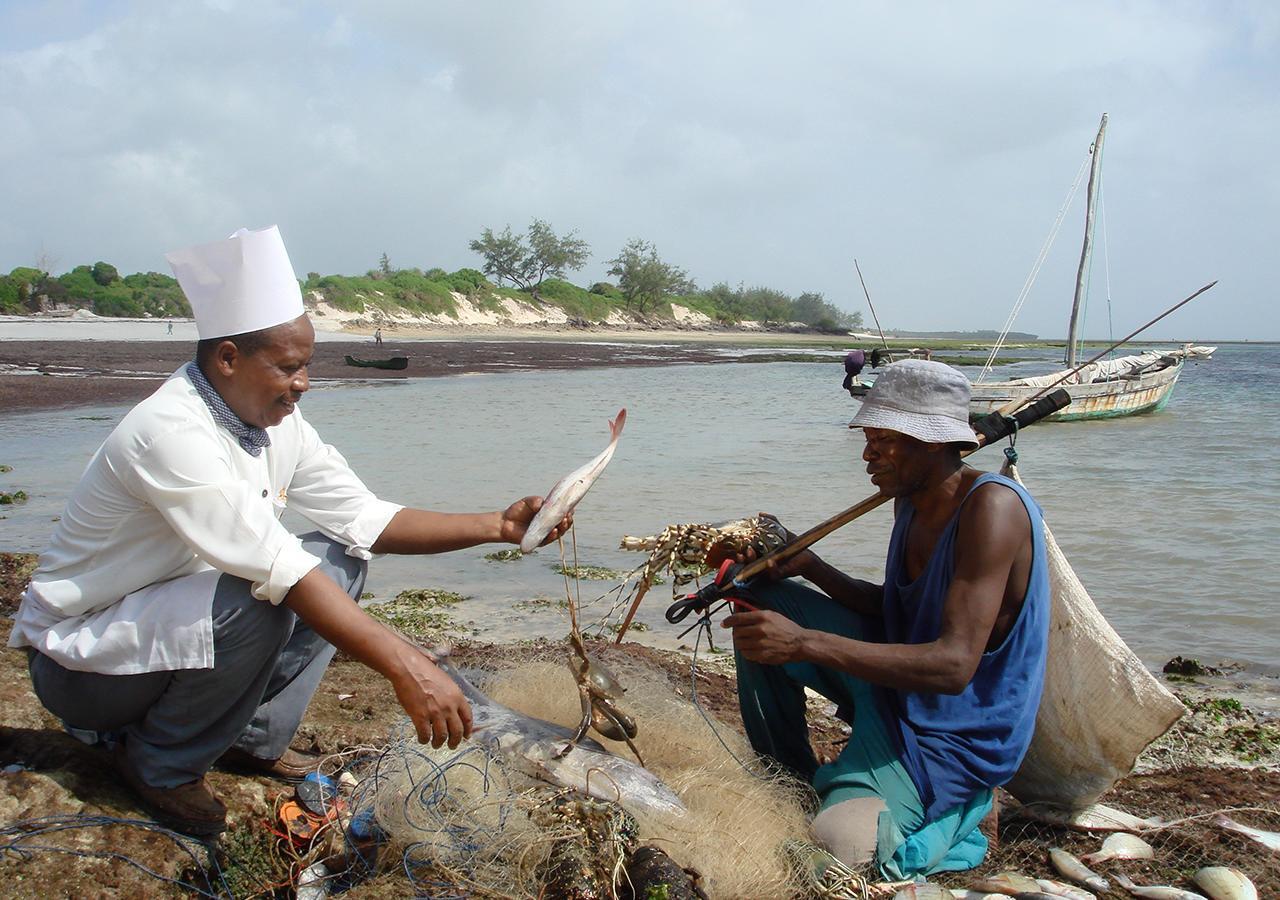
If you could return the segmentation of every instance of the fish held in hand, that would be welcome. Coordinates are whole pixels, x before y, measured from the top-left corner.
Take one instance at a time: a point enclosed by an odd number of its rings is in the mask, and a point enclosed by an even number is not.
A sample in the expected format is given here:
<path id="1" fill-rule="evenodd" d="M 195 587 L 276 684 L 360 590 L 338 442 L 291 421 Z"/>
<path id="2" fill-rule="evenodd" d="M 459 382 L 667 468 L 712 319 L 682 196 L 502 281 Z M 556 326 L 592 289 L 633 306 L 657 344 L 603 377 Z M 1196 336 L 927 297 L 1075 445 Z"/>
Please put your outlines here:
<path id="1" fill-rule="evenodd" d="M 1280 834 L 1251 827 L 1235 821 L 1223 814 L 1218 814 L 1214 819 L 1214 824 L 1221 828 L 1243 835 L 1275 852 L 1280 852 Z"/>
<path id="2" fill-rule="evenodd" d="M 1115 873 L 1114 877 L 1118 884 L 1133 896 L 1150 900 L 1209 900 L 1197 893 L 1169 886 L 1143 886 L 1137 885 L 1121 873 Z"/>
<path id="3" fill-rule="evenodd" d="M 1211 900 L 1258 900 L 1259 895 L 1257 889 L 1249 878 L 1238 869 L 1220 866 L 1211 866 L 1199 869 L 1193 877 L 1194 883 L 1204 891 Z"/>
<path id="4" fill-rule="evenodd" d="M 1068 852 L 1059 848 L 1053 848 L 1048 851 L 1049 862 L 1059 874 L 1068 879 L 1100 893 L 1104 893 L 1109 890 L 1110 886 L 1107 880 L 1090 869 L 1080 860 Z"/>
<path id="5" fill-rule="evenodd" d="M 626 419 L 626 411 L 624 407 L 610 423 L 611 440 L 607 447 L 593 459 L 564 477 L 553 486 L 546 496 L 542 505 L 528 526 L 519 546 L 522 553 L 528 553 L 537 548 L 559 523 L 574 509 L 606 467 L 613 455 Z"/>
<path id="6" fill-rule="evenodd" d="M 1154 859 L 1154 849 L 1146 842 L 1134 835 L 1121 832 L 1117 832 L 1107 837 L 1104 841 L 1102 847 L 1098 852 L 1081 857 L 1082 862 L 1091 865 L 1115 859 L 1133 860 L 1138 859 Z"/>

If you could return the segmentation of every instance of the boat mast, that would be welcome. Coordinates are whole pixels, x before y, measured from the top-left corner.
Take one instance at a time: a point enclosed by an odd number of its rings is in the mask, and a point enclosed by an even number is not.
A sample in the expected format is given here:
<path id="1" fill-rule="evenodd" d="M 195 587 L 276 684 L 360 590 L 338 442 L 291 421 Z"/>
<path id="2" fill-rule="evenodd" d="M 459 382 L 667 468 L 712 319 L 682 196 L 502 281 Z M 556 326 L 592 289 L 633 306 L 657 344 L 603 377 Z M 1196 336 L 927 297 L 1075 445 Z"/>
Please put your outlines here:
<path id="1" fill-rule="evenodd" d="M 1104 113 L 1091 152 L 1092 157 L 1087 192 L 1087 203 L 1085 229 L 1082 251 L 1076 281 L 1074 298 L 1068 332 L 1065 362 L 1068 368 L 1074 368 L 1076 361 L 1077 353 L 1076 349 L 1080 310 L 1084 296 L 1094 231 L 1096 197 L 1105 130 L 1108 116 Z"/>

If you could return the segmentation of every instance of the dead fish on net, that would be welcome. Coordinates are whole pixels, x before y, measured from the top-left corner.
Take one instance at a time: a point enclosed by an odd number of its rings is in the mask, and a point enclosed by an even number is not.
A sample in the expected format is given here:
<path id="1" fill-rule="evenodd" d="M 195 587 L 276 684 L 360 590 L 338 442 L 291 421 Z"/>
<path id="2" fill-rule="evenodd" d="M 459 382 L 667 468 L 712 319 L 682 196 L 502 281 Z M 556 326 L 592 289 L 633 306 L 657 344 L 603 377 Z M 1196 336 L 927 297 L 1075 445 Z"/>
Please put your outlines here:
<path id="1" fill-rule="evenodd" d="M 892 900 L 952 900 L 953 896 L 951 891 L 936 884 L 925 882 L 918 882 L 902 888 L 892 895 Z"/>
<path id="2" fill-rule="evenodd" d="M 1109 890 L 1110 886 L 1107 880 L 1090 869 L 1080 860 L 1068 852 L 1059 848 L 1053 848 L 1048 851 L 1049 860 L 1055 871 L 1066 878 L 1100 893 L 1104 893 Z"/>
<path id="3" fill-rule="evenodd" d="M 589 738 L 579 741 L 571 753 L 558 758 L 556 754 L 573 734 L 572 729 L 527 716 L 494 701 L 473 685 L 445 657 L 437 657 L 436 664 L 458 684 L 472 707 L 473 740 L 526 775 L 560 786 L 580 791 L 598 799 L 617 803 L 627 810 L 681 816 L 687 810 L 677 795 L 650 771 L 609 752 L 599 743 Z"/>
<path id="4" fill-rule="evenodd" d="M 1032 803 L 1014 808 L 1013 816 L 1085 831 L 1134 831 L 1161 826 L 1161 821 L 1153 818 L 1145 819 L 1102 804 L 1095 804 L 1080 810 L 1070 810 L 1050 804 Z"/>
<path id="5" fill-rule="evenodd" d="M 1008 896 L 1016 896 L 1038 894 L 1041 890 L 1036 880 L 1015 872 L 1003 872 L 978 880 L 971 885 L 971 890 L 986 893 L 1002 894 Z"/>
<path id="6" fill-rule="evenodd" d="M 1238 869 L 1218 866 L 1200 868 L 1193 877 L 1194 883 L 1208 894 L 1211 900 L 1258 900 L 1259 895 L 1256 888 L 1248 877 Z"/>
<path id="7" fill-rule="evenodd" d="M 1153 859 L 1155 854 L 1153 848 L 1143 840 L 1131 834 L 1123 833 L 1114 833 L 1105 839 L 1100 851 L 1080 857 L 1082 862 L 1091 865 L 1115 859 L 1133 860 L 1138 859 Z"/>
<path id="8" fill-rule="evenodd" d="M 624 407 L 610 423 L 611 441 L 603 451 L 593 459 L 564 477 L 553 486 L 546 496 L 542 505 L 529 524 L 520 544 L 520 550 L 524 553 L 529 553 L 538 547 L 551 531 L 573 510 L 605 468 L 613 455 L 626 419 L 626 411 Z"/>
<path id="9" fill-rule="evenodd" d="M 1209 900 L 1197 893 L 1168 886 L 1143 886 L 1137 885 L 1121 873 L 1114 873 L 1114 877 L 1117 883 L 1132 895 L 1147 900 Z"/>
<path id="10" fill-rule="evenodd" d="M 1048 879 L 1035 879 L 1042 892 L 1069 900 L 1097 900 L 1096 895 L 1083 888 Z"/>
<path id="11" fill-rule="evenodd" d="M 1217 814 L 1213 820 L 1214 824 L 1222 828 L 1245 836 L 1275 852 L 1280 852 L 1280 834 L 1251 827 L 1235 821 L 1223 814 Z"/>

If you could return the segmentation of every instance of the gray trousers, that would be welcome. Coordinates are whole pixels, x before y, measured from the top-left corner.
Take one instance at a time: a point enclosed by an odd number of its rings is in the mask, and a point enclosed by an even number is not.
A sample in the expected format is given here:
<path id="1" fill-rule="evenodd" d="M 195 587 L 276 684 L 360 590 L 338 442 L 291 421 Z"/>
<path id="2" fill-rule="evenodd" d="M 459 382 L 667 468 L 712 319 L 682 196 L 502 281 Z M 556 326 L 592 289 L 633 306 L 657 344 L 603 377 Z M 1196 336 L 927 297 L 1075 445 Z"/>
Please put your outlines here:
<path id="1" fill-rule="evenodd" d="M 201 778 L 232 745 L 262 759 L 279 759 L 291 740 L 335 650 L 287 608 L 253 598 L 249 581 L 225 574 L 218 581 L 213 602 L 214 668 L 113 675 L 69 670 L 48 657 L 32 650 L 29 664 L 34 690 L 44 706 L 72 729 L 113 733 L 124 740 L 133 769 L 150 785 L 167 789 Z M 316 532 L 302 536 L 303 547 L 322 560 L 320 568 L 354 599 L 360 598 L 368 563 L 346 554 L 345 547 Z"/>

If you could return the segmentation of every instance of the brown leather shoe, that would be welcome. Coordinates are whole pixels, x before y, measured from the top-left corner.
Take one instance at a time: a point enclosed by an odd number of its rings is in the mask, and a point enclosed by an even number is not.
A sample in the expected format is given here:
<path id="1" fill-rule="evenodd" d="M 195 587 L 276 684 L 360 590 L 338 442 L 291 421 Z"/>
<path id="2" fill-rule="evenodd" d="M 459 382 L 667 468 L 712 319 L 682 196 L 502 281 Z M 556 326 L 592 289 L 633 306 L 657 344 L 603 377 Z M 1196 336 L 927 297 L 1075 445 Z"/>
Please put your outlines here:
<path id="1" fill-rule="evenodd" d="M 219 766 L 228 769 L 266 776 L 292 783 L 301 782 L 308 774 L 316 772 L 324 757 L 288 748 L 279 759 L 272 760 L 256 757 L 237 747 L 232 747 L 226 751 L 218 761 Z"/>
<path id="2" fill-rule="evenodd" d="M 125 747 L 122 742 L 114 749 L 114 763 L 118 772 L 144 805 L 162 825 L 183 833 L 199 836 L 213 836 L 226 830 L 226 807 L 211 790 L 203 778 L 172 788 L 161 788 L 148 785 L 135 770 L 125 751 Z"/>

